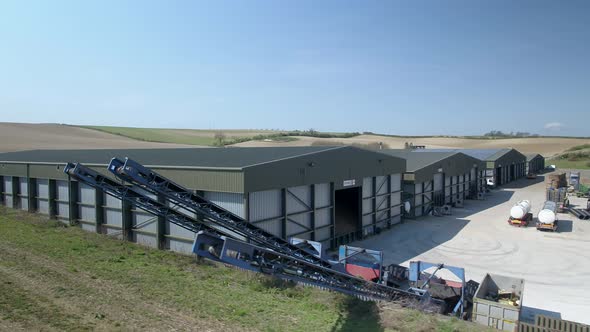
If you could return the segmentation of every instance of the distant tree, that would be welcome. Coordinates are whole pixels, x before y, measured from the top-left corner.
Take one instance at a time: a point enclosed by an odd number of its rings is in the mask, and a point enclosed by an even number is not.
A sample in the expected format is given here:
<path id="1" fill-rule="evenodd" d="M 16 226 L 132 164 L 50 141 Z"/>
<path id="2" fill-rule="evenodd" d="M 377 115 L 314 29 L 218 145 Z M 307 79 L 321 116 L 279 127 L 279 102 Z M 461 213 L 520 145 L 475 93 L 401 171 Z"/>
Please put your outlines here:
<path id="1" fill-rule="evenodd" d="M 484 134 L 485 137 L 537 137 L 540 135 L 536 134 L 532 134 L 529 132 L 519 132 L 521 131 L 507 133 L 497 130 L 491 130 L 491 131 Z"/>
<path id="2" fill-rule="evenodd" d="M 215 145 L 219 146 L 223 146 L 225 142 L 226 138 L 226 136 L 223 132 L 219 131 L 215 133 L 214 137 L 214 141 Z"/>

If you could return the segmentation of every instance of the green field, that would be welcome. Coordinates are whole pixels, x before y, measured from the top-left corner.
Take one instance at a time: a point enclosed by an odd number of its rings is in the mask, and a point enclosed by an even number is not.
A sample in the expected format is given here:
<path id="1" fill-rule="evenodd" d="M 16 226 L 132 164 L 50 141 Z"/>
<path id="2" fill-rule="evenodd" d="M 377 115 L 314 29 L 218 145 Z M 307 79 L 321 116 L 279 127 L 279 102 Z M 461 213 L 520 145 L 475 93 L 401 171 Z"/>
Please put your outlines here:
<path id="1" fill-rule="evenodd" d="M 557 168 L 570 169 L 590 169 L 590 144 L 585 144 L 572 147 L 555 157 L 550 159 L 546 160 L 546 164 L 551 165 L 551 164 L 556 165 Z"/>
<path id="2" fill-rule="evenodd" d="M 298 140 L 297 136 L 308 136 L 320 138 L 348 138 L 360 135 L 359 133 L 349 133 L 319 132 L 312 129 L 303 131 L 251 130 L 228 130 L 224 129 L 216 130 L 184 129 L 144 128 L 103 126 L 77 126 L 83 128 L 90 129 L 138 140 L 152 142 L 183 144 L 205 146 L 221 146 L 230 145 L 253 140 L 261 141 L 266 140 L 277 142 L 288 142 Z"/>
<path id="3" fill-rule="evenodd" d="M 590 169 L 590 159 L 588 160 L 583 160 L 573 161 L 558 159 L 550 159 L 546 161 L 546 165 L 556 165 L 557 169 Z"/>
<path id="4" fill-rule="evenodd" d="M 220 145 L 215 136 L 219 133 L 223 134 L 224 138 L 224 144 L 230 144 L 241 141 L 246 141 L 252 139 L 256 136 L 260 137 L 276 135 L 281 132 L 275 131 L 267 130 L 204 130 L 182 129 L 143 128 L 102 126 L 80 126 L 80 127 L 104 132 L 143 141 L 182 144 L 206 146 Z"/>
<path id="5" fill-rule="evenodd" d="M 477 325 L 437 315 L 427 315 L 416 311 L 357 300 L 340 294 L 279 282 L 274 279 L 208 262 L 196 262 L 194 258 L 165 251 L 151 249 L 98 234 L 84 232 L 79 227 L 67 227 L 43 217 L 0 207 L 0 326 L 0 330 L 77 330 L 187 330 L 242 331 L 247 330 L 272 331 L 478 331 L 483 329 Z"/>

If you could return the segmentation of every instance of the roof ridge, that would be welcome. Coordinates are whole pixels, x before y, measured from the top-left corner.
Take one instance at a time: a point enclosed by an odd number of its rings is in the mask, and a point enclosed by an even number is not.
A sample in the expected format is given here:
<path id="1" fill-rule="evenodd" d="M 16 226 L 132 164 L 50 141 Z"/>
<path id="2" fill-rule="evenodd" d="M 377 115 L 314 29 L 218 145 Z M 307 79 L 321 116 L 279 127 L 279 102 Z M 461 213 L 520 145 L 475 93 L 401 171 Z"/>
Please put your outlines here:
<path id="1" fill-rule="evenodd" d="M 294 158 L 299 157 L 315 154 L 322 152 L 345 148 L 349 146 L 328 146 L 324 149 L 318 149 L 318 150 L 291 156 L 274 159 L 258 163 L 255 163 L 250 165 L 246 165 L 240 168 L 243 169 L 258 166 L 266 164 L 290 159 Z"/>

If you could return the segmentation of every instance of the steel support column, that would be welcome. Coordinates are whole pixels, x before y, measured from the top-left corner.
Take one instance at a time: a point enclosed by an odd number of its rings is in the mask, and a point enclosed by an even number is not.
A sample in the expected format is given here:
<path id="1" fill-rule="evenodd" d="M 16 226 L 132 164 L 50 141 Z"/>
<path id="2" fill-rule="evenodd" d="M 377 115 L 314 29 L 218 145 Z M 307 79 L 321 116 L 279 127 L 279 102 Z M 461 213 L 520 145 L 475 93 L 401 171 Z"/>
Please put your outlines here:
<path id="1" fill-rule="evenodd" d="M 32 213 L 36 212 L 36 199 L 35 199 L 37 195 L 33 192 L 33 188 L 36 188 L 36 184 L 34 179 L 31 179 L 30 174 L 30 166 L 28 163 L 26 166 L 26 178 L 27 184 L 26 182 L 27 190 L 27 197 L 28 213 Z"/>
<path id="2" fill-rule="evenodd" d="M 99 188 L 95 188 L 95 221 L 96 233 L 103 233 L 102 226 L 104 223 L 104 192 Z"/>
<path id="3" fill-rule="evenodd" d="M 315 184 L 311 184 L 311 204 L 312 214 L 310 218 L 310 227 L 312 231 L 310 234 L 310 239 L 315 242 L 315 225 L 316 211 L 317 213 L 316 206 L 315 198 L 316 196 L 316 192 L 315 194 L 316 189 Z"/>
<path id="4" fill-rule="evenodd" d="M 330 182 L 331 203 L 332 207 L 331 220 L 331 224 L 332 226 L 330 232 L 330 246 L 332 250 L 336 247 L 335 238 L 335 220 L 336 214 L 335 193 L 335 187 L 334 182 Z"/>
<path id="5" fill-rule="evenodd" d="M 157 216 L 156 236 L 157 248 L 160 249 L 165 249 L 166 247 L 166 236 L 165 238 L 166 232 L 166 218 L 161 216 Z M 164 195 L 161 194 L 157 196 L 157 201 L 165 206 L 167 201 Z"/>
<path id="6" fill-rule="evenodd" d="M 38 202 L 37 198 L 38 194 L 37 189 L 37 183 L 36 179 L 28 177 L 27 176 L 27 180 L 28 202 L 28 211 L 31 213 L 36 213 L 38 209 Z"/>
<path id="7" fill-rule="evenodd" d="M 282 224 L 281 237 L 286 240 L 288 240 L 287 237 L 288 212 L 287 209 L 287 190 L 288 189 L 285 188 L 281 189 L 281 195 L 282 215 L 281 222 Z"/>
<path id="8" fill-rule="evenodd" d="M 55 219 L 57 214 L 57 204 L 56 200 L 57 192 L 57 185 L 56 180 L 54 180 L 50 179 L 48 185 L 49 185 L 48 192 L 48 201 L 49 215 L 50 219 Z"/>
<path id="9" fill-rule="evenodd" d="M 122 200 L 122 211 L 121 209 L 122 217 L 122 229 L 123 239 L 130 241 L 134 240 L 133 239 L 132 224 L 133 219 L 132 216 L 132 204 L 126 200 Z"/>
<path id="10" fill-rule="evenodd" d="M 69 224 L 74 225 L 78 223 L 79 216 L 78 201 L 78 182 L 68 177 L 68 198 L 69 220 Z"/>
<path id="11" fill-rule="evenodd" d="M 0 175 L 0 205 L 5 205 L 5 189 L 4 176 Z"/>
<path id="12" fill-rule="evenodd" d="M 371 201 L 372 211 L 373 212 L 372 217 L 372 228 L 371 235 L 374 235 L 376 230 L 377 214 L 377 177 L 373 175 L 372 180 L 372 197 Z M 364 236 L 364 230 L 363 232 L 363 238 Z M 361 209 L 362 211 L 362 207 L 361 205 Z"/>
<path id="13" fill-rule="evenodd" d="M 13 207 L 15 209 L 19 209 L 20 207 L 20 178 L 13 175 L 12 180 L 12 187 Z"/>

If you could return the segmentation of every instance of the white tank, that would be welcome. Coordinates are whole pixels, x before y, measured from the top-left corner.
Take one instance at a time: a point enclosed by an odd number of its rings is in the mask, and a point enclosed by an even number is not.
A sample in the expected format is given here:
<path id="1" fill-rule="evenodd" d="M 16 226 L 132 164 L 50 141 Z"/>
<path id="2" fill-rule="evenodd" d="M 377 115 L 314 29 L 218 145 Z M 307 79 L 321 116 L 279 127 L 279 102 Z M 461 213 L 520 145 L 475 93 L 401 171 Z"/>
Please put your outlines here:
<path id="1" fill-rule="evenodd" d="M 510 216 L 514 219 L 520 219 L 524 218 L 526 214 L 530 212 L 531 207 L 531 203 L 527 200 L 522 200 L 524 201 L 520 201 L 511 208 L 510 212 Z"/>
<path id="2" fill-rule="evenodd" d="M 539 213 L 538 216 L 538 220 L 540 223 L 547 224 L 553 224 L 556 220 L 556 212 L 557 206 L 555 202 L 551 201 L 546 201 L 542 209 Z"/>

